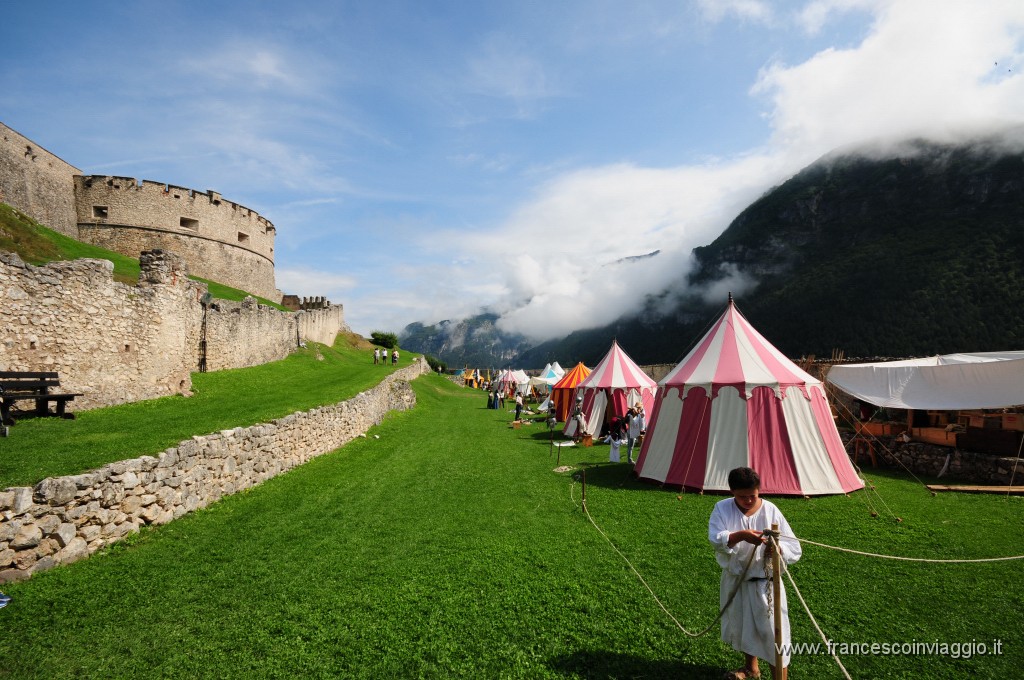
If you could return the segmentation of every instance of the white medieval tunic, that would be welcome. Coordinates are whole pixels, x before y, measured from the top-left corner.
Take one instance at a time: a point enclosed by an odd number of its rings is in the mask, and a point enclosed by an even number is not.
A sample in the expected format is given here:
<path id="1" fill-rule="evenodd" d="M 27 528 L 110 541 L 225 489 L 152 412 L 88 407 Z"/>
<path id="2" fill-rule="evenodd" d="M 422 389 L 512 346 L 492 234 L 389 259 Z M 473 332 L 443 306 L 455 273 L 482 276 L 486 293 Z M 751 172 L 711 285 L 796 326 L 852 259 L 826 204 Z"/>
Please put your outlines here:
<path id="1" fill-rule="evenodd" d="M 748 518 L 737 505 L 734 498 L 730 497 L 715 504 L 709 523 L 709 539 L 715 548 L 716 558 L 723 571 L 720 584 L 720 607 L 724 607 L 738 582 L 742 581 L 736 596 L 723 615 L 721 621 L 721 639 L 738 651 L 766 660 L 773 665 L 775 661 L 774 630 L 774 615 L 769 606 L 768 593 L 772 583 L 765 578 L 764 547 L 741 542 L 730 548 L 728 542 L 730 533 L 737 531 L 770 529 L 773 522 L 779 525 L 783 561 L 788 565 L 798 561 L 802 553 L 800 544 L 795 538 L 785 539 L 794 535 L 781 511 L 771 502 L 761 498 L 761 508 Z M 786 668 L 789 664 L 790 631 L 786 594 L 784 583 L 781 592 L 782 625 L 783 663 Z M 757 552 L 750 562 L 751 551 Z"/>

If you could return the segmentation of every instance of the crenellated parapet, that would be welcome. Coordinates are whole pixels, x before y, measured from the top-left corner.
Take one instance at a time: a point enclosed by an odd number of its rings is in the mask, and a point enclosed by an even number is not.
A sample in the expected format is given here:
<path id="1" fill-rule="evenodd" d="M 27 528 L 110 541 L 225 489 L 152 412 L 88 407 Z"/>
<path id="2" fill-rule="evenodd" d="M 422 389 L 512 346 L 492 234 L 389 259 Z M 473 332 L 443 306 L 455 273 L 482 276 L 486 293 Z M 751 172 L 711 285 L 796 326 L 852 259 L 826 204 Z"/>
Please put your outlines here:
<path id="1" fill-rule="evenodd" d="M 158 182 L 127 177 L 96 175 L 74 176 L 74 189 L 79 239 L 134 257 L 141 251 L 159 248 L 182 253 L 194 275 L 220 282 L 276 301 L 276 287 L 274 277 L 274 242 L 276 231 L 272 223 L 252 209 L 225 199 L 216 191 L 201 191 Z"/>

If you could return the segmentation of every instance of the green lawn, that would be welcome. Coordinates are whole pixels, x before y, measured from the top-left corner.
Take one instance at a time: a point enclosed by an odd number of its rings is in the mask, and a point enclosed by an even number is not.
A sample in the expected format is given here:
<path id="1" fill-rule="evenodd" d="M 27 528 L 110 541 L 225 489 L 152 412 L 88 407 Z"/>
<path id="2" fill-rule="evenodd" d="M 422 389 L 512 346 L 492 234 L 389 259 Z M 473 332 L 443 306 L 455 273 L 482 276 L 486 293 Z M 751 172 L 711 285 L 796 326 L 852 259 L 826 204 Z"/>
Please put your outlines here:
<path id="1" fill-rule="evenodd" d="M 738 666 L 738 656 L 723 646 L 715 632 L 694 641 L 681 634 L 579 509 L 580 487 L 569 474 L 557 474 L 543 425 L 509 429 L 510 414 L 484 409 L 485 397 L 431 375 L 415 380 L 418 408 L 394 414 L 363 438 L 306 465 L 86 560 L 4 587 L 14 601 L 0 612 L 0 676 L 14 678 L 129 677 L 720 678 L 724 669 Z M 959 660 L 934 656 L 844 658 L 854 678 L 1014 678 L 1024 658 L 1024 598 L 1017 583 L 1021 563 L 934 565 L 872 559 L 809 547 L 792 572 L 824 630 L 838 642 L 1003 641 L 1003 656 Z M 563 449 L 561 464 L 588 462 L 586 501 L 591 513 L 680 621 L 691 629 L 706 626 L 717 613 L 719 571 L 706 537 L 708 515 L 719 497 L 680 493 L 632 481 L 625 465 L 606 465 L 607 447 Z M 918 484 L 892 474 L 872 476 L 885 503 L 904 520 L 871 516 L 864 496 L 777 500 L 797 533 L 819 541 L 876 552 L 937 558 L 998 556 L 1024 552 L 1024 502 L 1019 498 L 946 494 L 933 497 Z M 794 678 L 839 678 L 839 671 L 828 656 L 802 656 L 793 661 Z M 817 637 L 791 591 L 790 608 L 794 640 L 813 642 Z"/>
<path id="2" fill-rule="evenodd" d="M 9 437 L 0 439 L 0 487 L 31 485 L 48 476 L 75 474 L 115 461 L 157 453 L 195 435 L 264 422 L 300 411 L 345 400 L 371 387 L 394 370 L 390 364 L 384 367 L 372 363 L 372 350 L 354 347 L 343 333 L 331 348 L 316 344 L 296 351 L 283 360 L 250 368 L 193 374 L 193 397 L 175 396 L 80 412 L 74 421 L 51 418 L 18 420 Z M 397 367 L 409 366 L 411 355 L 405 352 Z"/>

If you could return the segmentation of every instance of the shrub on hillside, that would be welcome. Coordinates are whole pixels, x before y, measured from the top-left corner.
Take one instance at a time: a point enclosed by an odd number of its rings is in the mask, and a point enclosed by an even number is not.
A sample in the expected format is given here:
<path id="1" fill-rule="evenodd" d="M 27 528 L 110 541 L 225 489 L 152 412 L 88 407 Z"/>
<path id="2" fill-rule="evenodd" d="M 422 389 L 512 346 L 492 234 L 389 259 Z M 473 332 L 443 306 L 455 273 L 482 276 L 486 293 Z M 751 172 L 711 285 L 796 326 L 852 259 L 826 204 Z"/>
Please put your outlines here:
<path id="1" fill-rule="evenodd" d="M 398 339 L 397 334 L 388 332 L 378 331 L 373 331 L 371 334 L 371 342 L 376 345 L 389 349 L 392 349 L 398 346 Z"/>

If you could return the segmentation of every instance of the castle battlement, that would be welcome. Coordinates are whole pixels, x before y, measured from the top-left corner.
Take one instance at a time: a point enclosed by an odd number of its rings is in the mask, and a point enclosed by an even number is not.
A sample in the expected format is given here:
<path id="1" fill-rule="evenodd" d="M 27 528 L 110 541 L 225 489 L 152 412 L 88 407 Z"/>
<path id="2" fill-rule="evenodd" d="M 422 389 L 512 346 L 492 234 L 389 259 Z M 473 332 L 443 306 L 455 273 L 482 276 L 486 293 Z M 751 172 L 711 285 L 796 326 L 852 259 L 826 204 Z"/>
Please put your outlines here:
<path id="1" fill-rule="evenodd" d="M 227 199 L 214 190 L 203 191 L 166 183 L 113 175 L 87 175 L 0 122 L 0 199 L 39 221 L 71 237 L 133 257 L 146 250 L 161 249 L 182 254 L 192 273 L 278 302 L 281 293 L 276 290 L 274 274 L 274 242 L 277 231 L 271 222 L 252 209 Z"/>
<path id="2" fill-rule="evenodd" d="M 73 178 L 79 237 L 83 240 L 129 255 L 157 247 L 182 253 L 190 263 L 193 273 L 272 299 L 276 298 L 273 269 L 276 230 L 271 222 L 246 206 L 225 199 L 214 190 L 203 191 L 150 180 L 108 175 L 78 175 Z"/>

